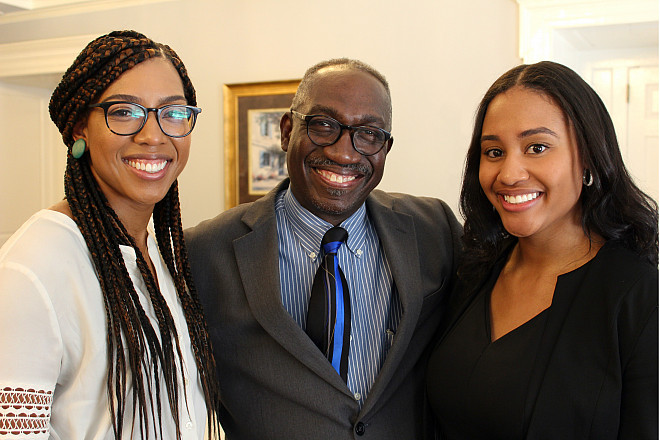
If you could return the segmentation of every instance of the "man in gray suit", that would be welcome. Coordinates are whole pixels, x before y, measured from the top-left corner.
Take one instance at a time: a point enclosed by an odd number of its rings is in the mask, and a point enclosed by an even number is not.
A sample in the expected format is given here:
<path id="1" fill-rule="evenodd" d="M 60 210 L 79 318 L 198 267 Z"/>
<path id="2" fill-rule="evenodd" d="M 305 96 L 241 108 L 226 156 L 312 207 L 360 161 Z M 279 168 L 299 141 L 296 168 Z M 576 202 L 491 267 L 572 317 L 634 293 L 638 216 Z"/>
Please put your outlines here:
<path id="1" fill-rule="evenodd" d="M 451 288 L 458 256 L 460 226 L 448 206 L 439 200 L 373 190 L 382 178 L 386 157 L 392 146 L 390 89 L 384 77 L 371 67 L 356 60 L 339 59 L 320 63 L 307 71 L 294 98 L 291 111 L 281 117 L 281 147 L 286 153 L 289 178 L 256 202 L 238 206 L 188 231 L 186 237 L 193 274 L 212 337 L 221 389 L 221 421 L 228 440 L 337 440 L 361 438 L 382 440 L 422 439 L 434 429 L 425 415 L 426 404 L 423 383 L 428 348 L 436 332 Z M 350 347 L 346 381 L 306 334 L 307 312 L 314 274 L 322 261 L 321 238 L 328 229 L 339 224 L 348 231 L 348 240 L 336 253 L 350 292 Z"/>

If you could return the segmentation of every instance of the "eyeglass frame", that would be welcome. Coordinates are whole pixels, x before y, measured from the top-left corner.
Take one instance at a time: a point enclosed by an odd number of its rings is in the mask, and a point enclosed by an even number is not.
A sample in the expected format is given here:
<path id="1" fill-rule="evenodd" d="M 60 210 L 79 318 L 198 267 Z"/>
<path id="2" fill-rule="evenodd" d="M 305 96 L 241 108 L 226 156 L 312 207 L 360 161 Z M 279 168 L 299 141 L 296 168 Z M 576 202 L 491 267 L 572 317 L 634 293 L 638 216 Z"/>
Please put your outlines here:
<path id="1" fill-rule="evenodd" d="M 100 108 L 104 110 L 104 118 L 108 129 L 113 133 L 120 136 L 131 136 L 140 132 L 146 123 L 150 112 L 156 113 L 156 120 L 160 129 L 166 136 L 174 138 L 183 138 L 189 135 L 193 130 L 196 124 L 197 115 L 201 113 L 202 109 L 194 106 L 182 104 L 170 104 L 157 108 L 149 108 L 130 101 L 108 101 L 95 104 L 90 104 L 88 108 Z M 142 109 L 146 113 L 141 124 L 137 130 L 128 134 L 118 133 L 110 128 L 108 120 L 108 110 L 111 106 L 118 104 L 129 104 L 134 105 Z M 160 115 L 163 110 L 174 106 L 181 107 L 185 107 L 191 110 L 193 121 L 191 125 L 191 129 L 184 135 L 171 135 L 165 132 L 160 121 Z"/>
<path id="2" fill-rule="evenodd" d="M 292 109 L 290 109 L 291 114 L 296 116 L 305 122 L 306 126 L 306 132 L 309 139 L 315 146 L 324 147 L 334 145 L 341 137 L 343 133 L 343 130 L 349 130 L 351 142 L 353 149 L 364 156 L 372 156 L 378 154 L 392 138 L 392 133 L 378 127 L 361 125 L 359 126 L 353 126 L 342 123 L 334 118 L 326 115 L 318 114 L 309 115 L 303 114 Z M 312 138 L 309 133 L 309 121 L 315 117 L 323 117 L 331 120 L 335 122 L 339 125 L 340 129 L 338 136 L 333 142 L 326 144 L 317 144 Z M 364 153 L 357 148 L 354 141 L 354 134 L 357 129 L 364 129 L 377 130 L 385 134 L 386 138 L 380 148 L 376 152 L 368 154 Z"/>

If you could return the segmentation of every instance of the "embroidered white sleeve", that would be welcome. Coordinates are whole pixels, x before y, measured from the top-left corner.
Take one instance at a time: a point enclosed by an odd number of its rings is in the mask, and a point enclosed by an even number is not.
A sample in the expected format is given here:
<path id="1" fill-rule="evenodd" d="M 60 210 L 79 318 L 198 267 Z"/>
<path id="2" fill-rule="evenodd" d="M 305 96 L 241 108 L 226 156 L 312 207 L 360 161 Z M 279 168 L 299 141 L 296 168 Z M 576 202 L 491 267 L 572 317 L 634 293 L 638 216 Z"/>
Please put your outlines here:
<path id="1" fill-rule="evenodd" d="M 49 426 L 52 402 L 52 391 L 5 387 L 0 390 L 0 439 L 23 439 L 48 440 L 49 434 Z"/>

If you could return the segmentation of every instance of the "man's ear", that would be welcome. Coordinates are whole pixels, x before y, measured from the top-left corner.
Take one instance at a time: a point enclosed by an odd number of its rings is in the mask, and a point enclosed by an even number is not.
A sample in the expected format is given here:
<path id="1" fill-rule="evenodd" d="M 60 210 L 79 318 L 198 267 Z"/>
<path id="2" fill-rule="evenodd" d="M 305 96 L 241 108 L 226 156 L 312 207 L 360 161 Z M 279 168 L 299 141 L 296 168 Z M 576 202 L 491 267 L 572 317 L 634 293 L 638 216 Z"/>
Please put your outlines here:
<path id="1" fill-rule="evenodd" d="M 281 147 L 283 151 L 287 152 L 289 144 L 292 127 L 292 121 L 290 112 L 286 112 L 282 117 L 280 121 L 281 143 Z"/>
<path id="2" fill-rule="evenodd" d="M 394 142 L 394 138 L 392 136 L 388 141 L 386 147 L 386 155 L 390 151 L 392 147 Z"/>

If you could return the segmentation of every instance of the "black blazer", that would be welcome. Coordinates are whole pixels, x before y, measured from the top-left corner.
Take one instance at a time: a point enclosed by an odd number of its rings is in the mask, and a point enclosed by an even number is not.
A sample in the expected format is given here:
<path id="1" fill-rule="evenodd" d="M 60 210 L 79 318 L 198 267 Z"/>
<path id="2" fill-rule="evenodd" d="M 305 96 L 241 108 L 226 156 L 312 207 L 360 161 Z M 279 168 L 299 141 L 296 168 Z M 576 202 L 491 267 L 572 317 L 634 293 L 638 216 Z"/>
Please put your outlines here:
<path id="1" fill-rule="evenodd" d="M 595 258 L 576 270 L 559 276 L 535 366 L 527 398 L 533 408 L 526 439 L 574 440 L 641 440 L 658 438 L 658 270 L 621 245 L 608 242 L 600 250 Z M 444 335 L 454 326 L 462 313 L 483 289 L 479 289 L 456 310 Z M 493 286 L 484 286 L 489 292 Z M 498 277 L 492 276 L 491 283 Z"/>
<path id="2" fill-rule="evenodd" d="M 221 390 L 222 405 L 221 420 L 228 440 L 347 440 L 355 438 L 381 440 L 418 440 L 428 433 L 424 426 L 424 374 L 429 343 L 435 338 L 442 311 L 453 281 L 462 229 L 448 206 L 439 200 L 373 191 L 366 202 L 368 216 L 373 223 L 386 256 L 404 310 L 392 346 L 362 408 L 358 407 L 353 395 L 327 360 L 282 305 L 278 264 L 278 250 L 275 211 L 275 194 L 288 185 L 288 178 L 270 193 L 253 203 L 238 206 L 186 232 L 186 239 L 193 276 L 208 323 L 214 349 Z"/>

